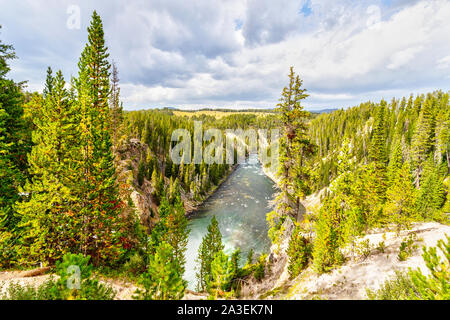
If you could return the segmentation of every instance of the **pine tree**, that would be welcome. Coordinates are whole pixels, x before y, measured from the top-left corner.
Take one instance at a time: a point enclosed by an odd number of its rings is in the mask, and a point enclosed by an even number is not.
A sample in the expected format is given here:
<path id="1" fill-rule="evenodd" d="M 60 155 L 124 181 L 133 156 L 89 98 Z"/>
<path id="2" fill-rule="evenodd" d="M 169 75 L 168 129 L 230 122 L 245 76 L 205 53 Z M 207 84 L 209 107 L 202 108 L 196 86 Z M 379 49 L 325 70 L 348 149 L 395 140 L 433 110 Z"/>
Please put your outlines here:
<path id="1" fill-rule="evenodd" d="M 167 242 L 172 247 L 173 251 L 173 257 L 177 261 L 180 268 L 179 273 L 183 276 L 185 269 L 185 264 L 186 262 L 185 253 L 187 249 L 188 239 L 190 230 L 188 228 L 188 221 L 185 215 L 185 211 L 181 200 L 178 195 L 176 199 L 174 207 L 170 214 L 166 217 L 164 222 L 168 231 L 162 236 L 163 241 Z"/>
<path id="2" fill-rule="evenodd" d="M 435 165 L 433 158 L 430 156 L 426 162 L 424 166 L 422 177 L 421 176 L 422 184 L 420 190 L 418 191 L 417 204 L 417 209 L 420 215 L 424 218 L 432 218 L 434 213 L 441 208 L 444 203 L 445 199 L 445 191 L 444 186 L 443 177 L 441 173 L 440 167 Z"/>
<path id="3" fill-rule="evenodd" d="M 112 66 L 111 90 L 110 105 L 111 130 L 113 141 L 113 147 L 117 148 L 122 129 L 122 126 L 124 118 L 123 111 L 123 107 L 120 101 L 120 90 L 119 83 L 118 70 L 115 62 L 113 61 Z"/>
<path id="4" fill-rule="evenodd" d="M 23 110 L 22 103 L 24 98 L 22 92 L 21 84 L 6 78 L 9 71 L 8 60 L 16 58 L 13 46 L 4 44 L 0 41 L 0 253 L 0 266 L 4 263 L 9 265 L 11 256 L 5 257 L 6 252 L 10 252 L 14 244 L 14 234 L 17 230 L 17 224 L 20 219 L 15 213 L 13 207 L 15 202 L 20 199 L 19 188 L 23 184 L 27 174 L 26 155 L 29 149 L 26 137 L 27 133 L 23 116 Z"/>
<path id="5" fill-rule="evenodd" d="M 385 108 L 386 102 L 382 101 L 379 107 L 375 118 L 370 149 L 369 153 L 371 161 L 375 163 L 375 174 L 377 179 L 376 192 L 378 193 L 380 200 L 384 199 L 386 187 L 386 166 L 387 162 L 386 149 L 385 116 Z"/>
<path id="6" fill-rule="evenodd" d="M 53 71 L 50 66 L 47 69 L 47 74 L 45 84 L 45 86 L 43 90 L 43 97 L 44 99 L 48 97 L 51 93 L 53 90 L 53 81 L 54 83 Z"/>
<path id="7" fill-rule="evenodd" d="M 79 179 L 79 172 L 77 172 L 78 140 L 78 130 L 76 120 L 76 111 L 65 87 L 65 82 L 60 70 L 54 78 L 49 68 L 45 89 L 46 97 L 41 108 L 42 116 L 36 119 L 36 129 L 33 133 L 34 146 L 29 157 L 30 173 L 33 179 L 25 185 L 23 192 L 29 195 L 30 200 L 17 205 L 18 214 L 22 217 L 20 225 L 23 230 L 21 253 L 26 262 L 43 262 L 51 265 L 77 246 L 78 231 L 81 223 L 75 209 L 78 199 L 73 191 Z"/>
<path id="8" fill-rule="evenodd" d="M 415 167 L 415 183 L 417 188 L 420 187 L 422 171 L 423 171 L 423 166 L 428 156 L 433 150 L 435 138 L 435 120 L 432 108 L 431 100 L 426 100 L 423 107 L 420 112 L 420 114 L 411 145 L 411 153 L 413 164 Z"/>
<path id="9" fill-rule="evenodd" d="M 210 280 L 207 284 L 208 290 L 212 296 L 216 299 L 224 295 L 225 291 L 229 290 L 234 274 L 235 270 L 232 262 L 229 256 L 224 253 L 222 249 L 216 253 L 212 262 L 211 263 L 211 276 Z"/>
<path id="10" fill-rule="evenodd" d="M 179 268 L 178 261 L 173 259 L 173 249 L 167 242 L 162 242 L 157 247 L 154 255 L 150 255 L 149 258 L 148 270 L 141 277 L 140 283 L 143 287 L 143 289 L 137 289 L 135 299 L 144 300 L 179 300 L 183 298 L 187 283 L 184 281 L 179 273 Z"/>
<path id="11" fill-rule="evenodd" d="M 389 165 L 387 171 L 388 182 L 388 186 L 391 186 L 396 174 L 401 167 L 402 167 L 403 159 L 403 154 L 402 150 L 401 145 L 402 144 L 398 143 L 394 146 L 391 159 L 389 162 Z"/>
<path id="12" fill-rule="evenodd" d="M 312 247 L 309 239 L 308 239 L 302 234 L 303 230 L 297 226 L 291 236 L 288 247 L 287 252 L 289 259 L 289 264 L 288 269 L 290 277 L 294 278 L 298 276 L 302 270 L 306 268 L 311 257 L 311 251 Z"/>
<path id="13" fill-rule="evenodd" d="M 151 178 L 151 184 L 153 191 L 152 190 L 152 195 L 156 203 L 159 205 L 161 198 L 161 194 L 160 181 L 159 176 L 156 170 L 157 169 L 154 169 Z"/>
<path id="14" fill-rule="evenodd" d="M 342 255 L 339 249 L 340 245 L 342 244 L 340 232 L 340 222 L 343 216 L 343 211 L 338 200 L 334 198 L 330 201 L 325 203 L 321 209 L 319 215 L 315 228 L 316 228 L 316 238 L 314 242 L 313 250 L 312 254 L 313 258 L 314 268 L 317 272 L 321 273 L 329 271 L 333 266 L 342 262 Z"/>
<path id="15" fill-rule="evenodd" d="M 439 114 L 439 122 L 440 124 L 437 130 L 438 133 L 436 139 L 436 156 L 437 162 L 442 160 L 447 162 L 447 171 L 450 175 L 450 105 L 449 101 L 450 99 L 447 93 L 442 100 L 442 104 L 443 110 L 447 110 L 447 112 Z"/>
<path id="16" fill-rule="evenodd" d="M 146 167 L 145 161 L 141 160 L 139 163 L 138 167 L 138 171 L 137 175 L 138 185 L 141 186 L 142 186 L 143 182 L 144 182 Z"/>
<path id="17" fill-rule="evenodd" d="M 211 280 L 211 264 L 215 257 L 217 253 L 224 249 L 224 245 L 222 243 L 222 235 L 219 228 L 218 223 L 214 215 L 208 228 L 207 233 L 203 238 L 202 242 L 200 246 L 197 260 L 198 266 L 198 273 L 196 274 L 197 280 L 197 288 L 202 292 L 206 290 L 208 284 Z"/>
<path id="18" fill-rule="evenodd" d="M 282 196 L 285 200 L 280 200 L 278 210 L 296 217 L 300 211 L 300 201 L 309 191 L 308 185 L 310 174 L 305 165 L 307 158 L 313 153 L 313 146 L 307 136 L 307 129 L 306 122 L 309 117 L 309 113 L 303 110 L 301 103 L 302 100 L 308 97 L 306 90 L 302 88 L 303 82 L 298 75 L 296 76 L 291 66 L 289 77 L 289 86 L 284 88 L 280 102 L 277 106 L 277 110 L 281 113 L 281 117 L 284 128 L 283 136 L 281 144 L 280 165 L 278 176 L 281 178 L 281 186 Z"/>
<path id="19" fill-rule="evenodd" d="M 90 27 L 88 27 L 88 42 L 81 56 L 79 63 L 79 75 L 75 82 L 77 93 L 78 110 L 80 114 L 80 142 L 83 158 L 80 164 L 83 179 L 80 183 L 79 193 L 80 199 L 80 209 L 84 227 L 81 233 L 83 240 L 82 250 L 84 254 L 88 254 L 92 257 L 94 265 L 98 265 L 102 260 L 112 262 L 120 256 L 121 247 L 119 242 L 120 234 L 120 214 L 123 204 L 119 198 L 110 133 L 111 122 L 108 101 L 110 94 L 110 64 L 107 60 L 109 56 L 105 42 L 102 22 L 98 14 L 94 10 Z"/>
<path id="20" fill-rule="evenodd" d="M 301 103 L 303 99 L 307 98 L 306 89 L 302 88 L 303 82 L 298 75 L 296 76 L 291 66 L 289 77 L 289 85 L 283 89 L 282 96 L 276 110 L 280 113 L 283 127 L 283 132 L 280 143 L 280 149 L 279 166 L 277 174 L 279 178 L 280 191 L 275 200 L 277 209 L 266 217 L 270 227 L 269 233 L 273 242 L 279 242 L 280 228 L 287 216 L 298 219 L 302 211 L 301 201 L 306 195 L 310 193 L 311 179 L 311 171 L 308 165 L 308 161 L 315 151 L 315 147 L 311 142 L 307 134 L 307 121 L 310 115 L 307 111 L 304 111 Z"/>
<path id="21" fill-rule="evenodd" d="M 416 216 L 416 208 L 415 204 L 416 198 L 416 191 L 413 184 L 411 171 L 409 163 L 405 162 L 394 174 L 394 175 L 391 187 L 387 191 L 387 200 L 383 212 L 388 222 L 393 222 L 397 224 L 397 231 L 405 227 L 408 227 L 410 223 Z"/>

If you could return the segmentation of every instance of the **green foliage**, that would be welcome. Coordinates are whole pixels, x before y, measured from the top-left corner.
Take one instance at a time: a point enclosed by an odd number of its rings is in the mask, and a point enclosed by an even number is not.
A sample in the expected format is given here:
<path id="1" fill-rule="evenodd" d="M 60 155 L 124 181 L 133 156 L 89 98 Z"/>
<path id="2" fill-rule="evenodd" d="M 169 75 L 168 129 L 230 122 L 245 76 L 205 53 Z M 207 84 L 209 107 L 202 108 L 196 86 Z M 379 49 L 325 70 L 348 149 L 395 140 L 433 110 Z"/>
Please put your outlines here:
<path id="1" fill-rule="evenodd" d="M 181 275 L 179 272 L 180 268 L 178 260 L 173 257 L 173 249 L 167 242 L 162 242 L 157 247 L 154 254 L 149 256 L 148 272 L 143 273 L 139 282 L 143 289 L 137 289 L 134 299 L 143 300 L 160 300 L 181 299 L 184 295 L 187 283 L 183 280 Z"/>
<path id="2" fill-rule="evenodd" d="M 37 288 L 31 285 L 22 285 L 18 283 L 14 282 L 10 283 L 4 290 L 2 287 L 2 283 L 0 283 L 0 293 L 0 300 L 59 300 L 58 294 L 55 295 L 55 284 L 54 280 L 48 280 L 43 284 L 37 287 Z"/>
<path id="3" fill-rule="evenodd" d="M 293 278 L 297 277 L 301 272 L 302 270 L 306 268 L 311 257 L 312 253 L 312 245 L 309 239 L 303 235 L 303 231 L 298 225 L 293 232 L 288 247 L 287 252 L 289 259 L 289 264 L 288 269 L 290 277 Z"/>
<path id="4" fill-rule="evenodd" d="M 417 209 L 422 218 L 427 219 L 432 218 L 436 211 L 440 209 L 443 205 L 445 200 L 445 189 L 443 181 L 444 177 L 442 174 L 442 170 L 440 166 L 436 166 L 431 155 L 424 165 L 424 167 L 421 178 L 421 186 L 419 191 L 418 189 L 417 204 Z"/>
<path id="5" fill-rule="evenodd" d="M 183 205 L 179 197 L 177 197 L 174 205 L 170 205 L 167 199 L 164 198 L 159 209 L 160 220 L 153 229 L 151 235 L 150 253 L 154 253 L 156 248 L 163 242 L 165 242 L 170 245 L 173 250 L 174 259 L 177 260 L 177 264 L 180 268 L 179 272 L 181 275 L 184 273 L 185 257 L 189 233 L 188 224 Z"/>
<path id="6" fill-rule="evenodd" d="M 417 249 L 417 245 L 415 243 L 416 239 L 415 235 L 411 234 L 410 234 L 407 238 L 403 239 L 399 248 L 399 252 L 397 257 L 399 261 L 404 261 L 413 254 L 413 252 Z"/>
<path id="7" fill-rule="evenodd" d="M 108 101 L 110 94 L 108 53 L 105 45 L 102 22 L 95 11 L 88 32 L 88 42 L 80 58 L 78 78 L 73 79 L 72 88 L 67 90 L 61 71 L 54 78 L 50 68 L 48 71 L 44 98 L 34 121 L 33 141 L 34 145 L 28 160 L 32 178 L 21 191 L 28 196 L 26 201 L 17 204 L 17 211 L 21 218 L 19 226 L 21 230 L 20 245 L 16 246 L 22 264 L 29 265 L 41 262 L 51 266 L 67 252 L 78 252 L 92 257 L 92 262 L 96 265 L 112 265 L 122 258 L 124 246 L 122 230 L 124 221 L 121 214 L 124 203 L 120 200 L 110 134 L 110 112 Z"/>
<path id="8" fill-rule="evenodd" d="M 0 268 L 5 267 L 9 267 L 17 262 L 16 254 L 14 248 L 17 244 L 18 224 L 20 217 L 15 211 L 14 207 L 14 203 L 20 200 L 19 190 L 27 176 L 26 155 L 31 145 L 30 134 L 23 117 L 24 111 L 22 105 L 24 98 L 22 91 L 22 84 L 16 83 L 12 80 L 6 78 L 9 71 L 8 61 L 16 57 L 12 46 L 4 44 L 0 41 Z"/>
<path id="9" fill-rule="evenodd" d="M 111 93 L 110 100 L 110 118 L 111 120 L 110 125 L 110 129 L 113 142 L 113 145 L 116 149 L 120 142 L 121 138 L 123 138 L 125 132 L 123 107 L 120 101 L 120 92 L 118 70 L 116 65 L 114 61 L 112 64 Z"/>
<path id="10" fill-rule="evenodd" d="M 34 145 L 28 159 L 30 166 L 29 171 L 33 178 L 23 188 L 22 192 L 30 195 L 29 200 L 17 204 L 17 211 L 21 216 L 20 228 L 23 229 L 22 243 L 17 248 L 23 262 L 34 263 L 43 262 L 52 265 L 66 253 L 76 249 L 77 245 L 76 238 L 83 222 L 75 217 L 75 204 L 78 199 L 74 191 L 75 187 L 79 180 L 79 171 L 77 171 L 77 126 L 73 104 L 69 98 L 69 93 L 65 88 L 65 82 L 60 70 L 54 78 L 49 68 L 47 78 L 46 97 L 40 110 L 41 116 L 35 120 L 37 128 L 33 133 L 33 139 Z"/>
<path id="11" fill-rule="evenodd" d="M 343 261 L 343 256 L 339 249 L 339 248 L 342 243 L 342 237 L 341 239 L 339 220 L 341 219 L 342 209 L 337 201 L 338 200 L 332 200 L 322 205 L 316 225 L 316 236 L 312 253 L 313 257 L 314 268 L 317 272 L 321 273 L 329 271 L 333 266 L 341 264 Z"/>
<path id="12" fill-rule="evenodd" d="M 66 254 L 61 261 L 56 262 L 56 272 L 59 278 L 56 282 L 56 287 L 60 298 L 64 300 L 111 300 L 115 297 L 115 293 L 113 289 L 100 283 L 97 279 L 92 279 L 93 269 L 92 264 L 89 264 L 90 256 L 85 257 L 80 254 Z"/>
<path id="13" fill-rule="evenodd" d="M 303 110 L 301 103 L 303 99 L 307 98 L 306 89 L 302 88 L 303 82 L 298 75 L 296 76 L 291 66 L 289 77 L 289 85 L 284 88 L 277 109 L 280 114 L 283 127 L 283 133 L 280 143 L 280 149 L 279 166 L 277 175 L 279 179 L 280 194 L 276 199 L 276 215 L 272 215 L 272 218 L 268 219 L 270 226 L 269 234 L 271 235 L 272 240 L 276 240 L 280 237 L 278 232 L 281 222 L 281 217 L 285 215 L 291 216 L 297 218 L 301 211 L 301 205 L 300 200 L 310 193 L 311 168 L 307 164 L 314 152 L 314 146 L 311 142 L 307 134 L 307 121 L 310 115 L 309 112 Z"/>
<path id="14" fill-rule="evenodd" d="M 433 103 L 431 97 L 428 96 L 423 105 L 420 111 L 420 115 L 418 121 L 414 136 L 413 135 L 411 146 L 411 156 L 414 163 L 416 167 L 415 174 L 416 172 L 416 185 L 419 186 L 420 184 L 420 179 L 423 169 L 423 165 L 431 151 L 433 151 L 435 139 L 435 131 L 436 123 L 434 114 L 433 109 Z"/>
<path id="15" fill-rule="evenodd" d="M 138 167 L 138 171 L 137 175 L 138 185 L 141 187 L 144 181 L 146 169 L 146 165 L 144 161 L 140 161 Z"/>
<path id="16" fill-rule="evenodd" d="M 369 299 L 375 300 L 450 300 L 450 271 L 449 267 L 450 261 L 450 239 L 447 235 L 447 243 L 440 239 L 437 246 L 440 249 L 444 257 L 443 259 L 437 253 L 437 247 L 427 248 L 423 246 L 423 258 L 429 271 L 429 275 L 424 275 L 420 269 L 414 270 L 409 269 L 409 272 L 396 272 L 395 278 L 386 281 L 378 291 L 367 290 L 367 295 Z"/>
<path id="17" fill-rule="evenodd" d="M 310 137 L 319 145 L 319 151 L 315 160 L 317 164 L 314 170 L 318 176 L 316 188 L 323 187 L 323 181 L 329 181 L 330 195 L 323 198 L 323 206 L 315 222 L 316 237 L 314 241 L 313 259 L 316 270 L 320 272 L 327 271 L 343 259 L 339 249 L 354 242 L 357 236 L 361 236 L 371 228 L 378 227 L 387 227 L 395 223 L 398 233 L 401 229 L 409 227 L 414 221 L 425 219 L 429 220 L 446 221 L 445 197 L 447 192 L 445 182 L 449 172 L 450 164 L 447 151 L 449 146 L 445 128 L 449 117 L 448 112 L 449 101 L 448 94 L 439 91 L 418 97 L 414 101 L 411 96 L 407 104 L 404 98 L 401 104 L 395 99 L 389 104 L 382 100 L 379 104 L 367 103 L 356 107 L 319 116 L 312 120 L 309 129 Z M 408 256 L 408 245 L 400 255 L 403 260 Z"/>
<path id="18" fill-rule="evenodd" d="M 386 245 L 384 241 L 380 241 L 382 242 L 379 242 L 376 248 L 376 250 L 380 253 L 384 253 L 386 248 Z"/>
<path id="19" fill-rule="evenodd" d="M 356 248 L 356 252 L 361 258 L 363 260 L 367 259 L 370 255 L 372 250 L 372 246 L 369 239 L 367 239 L 357 243 Z"/>
<path id="20" fill-rule="evenodd" d="M 393 172 L 394 177 L 393 178 L 392 184 L 387 191 L 387 201 L 383 209 L 383 212 L 387 221 L 393 221 L 397 226 L 397 231 L 398 231 L 409 226 L 417 214 L 416 207 L 416 191 L 413 185 L 409 162 L 405 162 L 396 172 Z"/>
<path id="21" fill-rule="evenodd" d="M 388 280 L 383 284 L 379 290 L 375 291 L 368 289 L 366 290 L 367 296 L 370 300 L 412 300 L 414 293 L 416 289 L 408 274 L 406 272 L 402 272 L 396 271 L 395 275 L 392 279 Z"/>
<path id="22" fill-rule="evenodd" d="M 280 245 L 284 231 L 284 222 L 286 221 L 287 217 L 288 216 L 284 215 L 277 210 L 273 210 L 266 215 L 266 219 L 269 227 L 268 234 L 268 235 L 274 245 L 275 244 Z M 279 194 L 276 198 L 275 201 L 283 201 L 283 194 Z"/>
<path id="23" fill-rule="evenodd" d="M 443 240 L 439 241 L 437 246 L 444 256 L 443 260 L 437 253 L 437 247 L 428 248 L 423 247 L 423 258 L 430 272 L 429 276 L 424 276 L 420 270 L 411 271 L 410 273 L 411 279 L 417 289 L 419 295 L 422 299 L 431 300 L 449 300 L 450 298 L 450 237 L 446 236 L 447 240 L 446 244 Z"/>
<path id="24" fill-rule="evenodd" d="M 231 286 L 231 282 L 236 272 L 236 267 L 233 263 L 229 256 L 227 255 L 222 250 L 215 254 L 213 261 L 211 263 L 211 278 L 207 285 L 208 290 L 210 294 L 215 296 L 216 300 L 219 296 L 223 296 L 225 292 L 229 290 Z"/>
<path id="25" fill-rule="evenodd" d="M 247 258 L 246 264 L 251 265 L 253 262 L 254 251 L 253 248 L 251 248 L 248 253 Z"/>
<path id="26" fill-rule="evenodd" d="M 123 204 L 119 197 L 119 192 L 117 182 L 112 149 L 110 109 L 108 103 L 110 96 L 110 64 L 107 60 L 109 56 L 108 49 L 105 44 L 103 24 L 98 14 L 94 11 L 88 31 L 88 41 L 82 53 L 78 64 L 79 68 L 78 78 L 74 81 L 77 94 L 77 101 L 76 106 L 80 121 L 79 145 L 82 157 L 79 168 L 82 178 L 76 188 L 79 199 L 79 212 L 84 227 L 80 230 L 82 251 L 92 257 L 94 264 L 111 264 L 123 255 L 120 241 L 122 236 L 120 232 L 121 223 L 120 214 Z"/>
<path id="27" fill-rule="evenodd" d="M 113 300 L 116 294 L 112 288 L 101 283 L 96 279 L 92 279 L 93 266 L 89 264 L 90 257 L 85 257 L 82 255 L 66 254 L 61 261 L 56 262 L 56 274 L 60 277 L 56 280 L 52 277 L 41 285 L 36 287 L 31 285 L 23 286 L 17 283 L 13 283 L 8 286 L 3 294 L 0 294 L 0 300 Z M 0 286 L 0 292 L 2 291 Z"/>
<path id="28" fill-rule="evenodd" d="M 143 256 L 137 252 L 135 252 L 124 265 L 123 268 L 125 271 L 131 273 L 135 275 L 140 274 L 145 271 L 146 267 L 146 264 Z"/>
<path id="29" fill-rule="evenodd" d="M 253 274 L 256 280 L 259 281 L 260 281 L 264 278 L 265 274 L 266 266 L 266 261 L 267 255 L 263 254 L 261 255 L 260 255 L 253 269 Z"/>
<path id="30" fill-rule="evenodd" d="M 375 190 L 379 197 L 383 200 L 386 186 L 386 165 L 387 161 L 386 150 L 386 138 L 385 115 L 385 110 L 386 102 L 382 100 L 375 117 L 374 127 L 372 133 L 372 138 L 369 151 L 369 157 L 371 161 L 375 164 L 375 177 L 376 179 Z"/>
<path id="31" fill-rule="evenodd" d="M 203 238 L 201 245 L 200 244 L 197 260 L 198 267 L 198 271 L 196 275 L 197 281 L 197 287 L 199 291 L 204 291 L 208 288 L 208 283 L 212 280 L 211 265 L 217 254 L 223 250 L 224 246 L 222 242 L 222 235 L 220 231 L 218 223 L 214 215 L 208 228 L 207 233 Z"/>

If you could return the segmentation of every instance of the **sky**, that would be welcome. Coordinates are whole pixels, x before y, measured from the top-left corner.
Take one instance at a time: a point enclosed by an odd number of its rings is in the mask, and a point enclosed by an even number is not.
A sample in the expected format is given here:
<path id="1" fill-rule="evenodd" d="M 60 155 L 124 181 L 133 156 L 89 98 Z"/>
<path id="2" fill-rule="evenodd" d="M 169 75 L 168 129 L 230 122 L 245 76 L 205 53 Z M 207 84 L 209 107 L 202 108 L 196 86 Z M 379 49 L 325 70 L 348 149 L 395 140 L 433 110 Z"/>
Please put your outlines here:
<path id="1" fill-rule="evenodd" d="M 87 40 L 87 30 L 93 10 L 97 10 L 103 20 L 110 57 L 118 65 L 121 87 L 121 96 L 126 110 L 171 107 L 183 109 L 214 108 L 274 108 L 288 79 L 290 65 L 299 74 L 310 96 L 302 104 L 309 110 L 350 107 L 366 101 L 387 100 L 440 89 L 450 91 L 450 0 L 377 0 L 373 1 L 327 0 L 150 0 L 0 0 L 0 38 L 3 43 L 14 45 L 18 58 L 11 63 L 12 70 L 9 76 L 17 81 L 28 80 L 28 91 L 42 91 L 47 67 L 57 70 L 61 69 L 67 80 L 77 75 L 77 62 Z"/>

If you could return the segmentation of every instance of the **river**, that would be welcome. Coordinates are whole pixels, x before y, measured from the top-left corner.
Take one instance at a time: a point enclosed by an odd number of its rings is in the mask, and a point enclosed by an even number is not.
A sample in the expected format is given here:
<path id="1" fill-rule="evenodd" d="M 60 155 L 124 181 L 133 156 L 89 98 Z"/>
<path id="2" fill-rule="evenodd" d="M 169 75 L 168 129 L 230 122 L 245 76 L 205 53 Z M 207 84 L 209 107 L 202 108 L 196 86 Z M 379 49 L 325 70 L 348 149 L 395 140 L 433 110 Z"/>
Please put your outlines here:
<path id="1" fill-rule="evenodd" d="M 268 227 L 266 221 L 266 214 L 270 211 L 269 202 L 276 191 L 275 185 L 264 173 L 260 164 L 257 160 L 257 154 L 250 156 L 245 164 L 240 164 L 236 169 L 208 200 L 192 215 L 189 221 L 190 234 L 186 254 L 186 271 L 184 277 L 188 282 L 188 289 L 195 290 L 196 284 L 196 260 L 198 253 L 198 249 L 212 217 L 216 216 L 222 234 L 226 252 L 230 253 L 237 248 L 241 248 L 241 263 L 245 263 L 248 252 L 253 249 L 255 253 L 254 257 L 264 252 L 268 252 L 270 241 L 267 234 Z"/>

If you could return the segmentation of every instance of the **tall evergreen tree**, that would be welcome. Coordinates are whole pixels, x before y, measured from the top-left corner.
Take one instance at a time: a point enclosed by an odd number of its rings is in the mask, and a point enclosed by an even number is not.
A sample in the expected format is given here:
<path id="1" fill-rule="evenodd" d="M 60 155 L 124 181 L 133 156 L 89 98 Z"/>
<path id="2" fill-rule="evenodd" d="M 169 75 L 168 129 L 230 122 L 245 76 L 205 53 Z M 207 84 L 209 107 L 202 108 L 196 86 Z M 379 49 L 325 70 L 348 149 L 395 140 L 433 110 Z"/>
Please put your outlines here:
<path id="1" fill-rule="evenodd" d="M 212 279 L 211 269 L 211 265 L 217 253 L 218 253 L 224 249 L 224 245 L 222 243 L 222 235 L 219 228 L 218 223 L 214 215 L 213 216 L 206 235 L 204 237 L 200 246 L 197 260 L 198 266 L 198 271 L 196 275 L 197 279 L 197 289 L 201 291 L 205 291 L 209 283 Z"/>
<path id="2" fill-rule="evenodd" d="M 397 143 L 394 147 L 387 171 L 388 185 L 389 186 L 391 186 L 395 177 L 395 176 L 398 171 L 402 166 L 403 162 L 403 155 L 402 148 L 400 143 Z"/>
<path id="3" fill-rule="evenodd" d="M 149 256 L 149 261 L 148 270 L 141 276 L 140 283 L 143 287 L 143 289 L 138 289 L 134 298 L 141 300 L 168 300 L 172 299 L 177 300 L 183 298 L 187 283 L 182 278 L 178 271 L 179 270 L 178 261 L 173 259 L 173 248 L 165 242 L 163 242 L 158 245 L 154 254 Z"/>
<path id="4" fill-rule="evenodd" d="M 407 161 L 394 173 L 392 184 L 387 191 L 387 200 L 383 211 L 387 221 L 396 223 L 398 227 L 396 231 L 400 231 L 401 228 L 408 227 L 410 222 L 416 217 L 416 208 L 415 204 L 416 198 L 416 191 L 413 184 L 411 171 L 409 163 Z"/>
<path id="5" fill-rule="evenodd" d="M 113 62 L 112 65 L 111 91 L 110 101 L 111 123 L 111 129 L 113 142 L 113 146 L 116 148 L 118 144 L 122 129 L 123 122 L 124 118 L 123 111 L 123 107 L 120 101 L 120 92 L 118 70 L 115 62 Z"/>
<path id="6" fill-rule="evenodd" d="M 301 103 L 308 95 L 306 89 L 302 88 L 303 82 L 297 74 L 296 76 L 291 66 L 289 77 L 289 85 L 284 88 L 277 109 L 280 113 L 283 126 L 283 133 L 280 144 L 280 152 L 278 173 L 277 174 L 280 180 L 280 186 L 281 192 L 276 198 L 277 207 L 275 213 L 268 216 L 268 220 L 271 230 L 273 240 L 277 241 L 276 230 L 286 217 L 290 216 L 297 219 L 301 213 L 301 201 L 310 191 L 311 172 L 307 162 L 309 158 L 314 152 L 314 146 L 309 139 L 307 132 L 307 120 L 310 115 L 307 111 L 303 110 Z"/>
<path id="7" fill-rule="evenodd" d="M 22 103 L 24 98 L 22 92 L 21 84 L 6 78 L 10 70 L 7 61 L 16 58 L 13 46 L 4 44 L 0 39 L 0 252 L 2 243 L 6 244 L 8 238 L 9 240 L 17 226 L 19 219 L 14 212 L 13 205 L 20 198 L 18 190 L 21 185 L 23 185 L 27 167 L 26 162 L 26 155 L 28 148 L 25 137 L 26 132 L 25 123 L 23 117 L 23 110 Z"/>
<path id="8" fill-rule="evenodd" d="M 48 70 L 46 83 L 44 104 L 40 108 L 41 116 L 36 119 L 36 129 L 33 133 L 33 148 L 29 158 L 30 172 L 33 178 L 24 187 L 23 193 L 28 194 L 30 199 L 17 205 L 17 210 L 22 219 L 20 225 L 23 230 L 22 243 L 20 251 L 25 259 L 32 263 L 43 262 L 50 265 L 57 261 L 67 252 L 74 249 L 77 244 L 77 232 L 80 228 L 78 217 L 74 210 L 75 204 L 78 200 L 73 191 L 80 175 L 77 170 L 78 144 L 78 131 L 75 111 L 60 70 L 54 78 L 50 69 Z"/>
<path id="9" fill-rule="evenodd" d="M 419 191 L 418 189 L 417 205 L 417 209 L 420 215 L 424 218 L 432 218 L 434 213 L 444 204 L 445 198 L 445 192 L 442 171 L 440 166 L 436 166 L 431 155 L 426 162 L 424 166 L 423 172 L 421 178 L 421 186 Z"/>
<path id="10" fill-rule="evenodd" d="M 432 151 L 434 147 L 435 137 L 435 120 L 432 107 L 431 101 L 427 99 L 421 109 L 420 114 L 411 145 L 411 153 L 413 164 L 415 167 L 415 179 L 416 187 L 419 188 L 420 187 L 421 177 L 423 169 L 423 166 L 428 156 Z"/>
<path id="11" fill-rule="evenodd" d="M 386 149 L 386 127 L 385 114 L 386 102 L 382 101 L 379 107 L 375 118 L 370 149 L 369 151 L 370 159 L 374 162 L 375 166 L 375 172 L 377 180 L 376 191 L 379 196 L 381 200 L 384 199 L 386 187 L 386 166 L 387 162 Z"/>
<path id="12" fill-rule="evenodd" d="M 91 256 L 95 265 L 107 260 L 114 261 L 118 257 L 120 249 L 119 239 L 120 235 L 120 215 L 122 204 L 119 198 L 110 133 L 110 110 L 107 102 L 110 97 L 110 65 L 108 61 L 109 54 L 105 45 L 103 25 L 99 15 L 94 11 L 91 24 L 88 28 L 88 42 L 82 54 L 78 64 L 79 72 L 76 82 L 78 106 L 80 117 L 80 144 L 83 158 L 80 164 L 82 172 L 79 191 L 81 216 L 83 220 L 82 241 L 82 252 Z"/>
<path id="13" fill-rule="evenodd" d="M 335 265 L 342 262 L 342 254 L 339 249 L 339 248 L 342 243 L 340 230 L 340 222 L 343 217 L 343 210 L 339 201 L 334 198 L 330 201 L 325 203 L 321 209 L 319 215 L 316 225 L 316 237 L 312 253 L 315 270 L 320 273 L 326 272 Z"/>
<path id="14" fill-rule="evenodd" d="M 167 231 L 163 234 L 161 238 L 171 246 L 173 250 L 173 255 L 174 259 L 178 261 L 178 264 L 180 268 L 179 272 L 181 276 L 184 274 L 186 261 L 185 254 L 187 247 L 189 232 L 188 225 L 188 221 L 185 215 L 185 211 L 181 200 L 178 195 L 174 205 L 171 209 L 169 214 L 165 217 L 164 216 L 163 222 Z"/>

